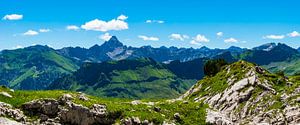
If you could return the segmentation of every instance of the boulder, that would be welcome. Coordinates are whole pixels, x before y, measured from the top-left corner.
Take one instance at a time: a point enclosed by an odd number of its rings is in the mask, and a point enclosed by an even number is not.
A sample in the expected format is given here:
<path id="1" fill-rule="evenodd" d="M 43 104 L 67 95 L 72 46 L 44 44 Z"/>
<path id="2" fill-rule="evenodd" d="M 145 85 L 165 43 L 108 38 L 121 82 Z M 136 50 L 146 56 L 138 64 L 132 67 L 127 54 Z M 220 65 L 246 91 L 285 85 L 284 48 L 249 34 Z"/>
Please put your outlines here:
<path id="1" fill-rule="evenodd" d="M 12 97 L 9 93 L 5 92 L 0 92 L 0 95 L 2 95 L 9 98 L 13 98 Z"/>
<path id="2" fill-rule="evenodd" d="M 209 109 L 206 110 L 207 114 L 206 119 L 206 123 L 210 124 L 219 125 L 233 125 L 232 121 L 224 114 L 220 112 L 211 110 Z"/>
<path id="3" fill-rule="evenodd" d="M 173 116 L 175 120 L 181 120 L 181 117 L 179 113 L 175 113 Z"/>
<path id="4" fill-rule="evenodd" d="M 64 104 L 73 100 L 75 98 L 71 97 L 73 96 L 69 94 L 66 94 L 62 95 L 59 99 L 60 102 Z"/>
<path id="5" fill-rule="evenodd" d="M 14 109 L 11 105 L 1 102 L 0 103 L 0 116 L 4 116 L 9 117 L 17 121 L 21 122 L 25 122 L 26 117 L 21 110 L 17 109 Z"/>
<path id="6" fill-rule="evenodd" d="M 89 99 L 90 98 L 86 97 L 87 96 L 83 93 L 79 95 L 79 99 L 83 101 L 88 101 Z"/>
<path id="7" fill-rule="evenodd" d="M 29 113 L 33 115 L 42 114 L 46 115 L 50 117 L 55 117 L 60 110 L 59 107 L 59 102 L 54 99 L 44 99 L 40 100 L 34 100 L 26 103 L 21 106 L 22 109 L 27 111 Z"/>

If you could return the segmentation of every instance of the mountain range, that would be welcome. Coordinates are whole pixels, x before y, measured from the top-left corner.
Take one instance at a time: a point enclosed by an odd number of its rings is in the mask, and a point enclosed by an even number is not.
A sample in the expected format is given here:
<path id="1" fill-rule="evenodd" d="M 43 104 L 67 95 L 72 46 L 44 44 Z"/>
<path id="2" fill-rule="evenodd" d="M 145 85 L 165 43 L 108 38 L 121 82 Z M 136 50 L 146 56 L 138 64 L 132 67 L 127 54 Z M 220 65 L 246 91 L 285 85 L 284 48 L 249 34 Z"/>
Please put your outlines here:
<path id="1" fill-rule="evenodd" d="M 174 81 L 197 80 L 204 78 L 203 67 L 206 61 L 212 59 L 224 59 L 228 62 L 235 62 L 239 60 L 245 60 L 262 66 L 273 72 L 277 72 L 282 71 L 289 75 L 300 73 L 299 63 L 300 65 L 300 55 L 298 50 L 281 43 L 270 43 L 249 49 L 232 46 L 227 49 L 210 49 L 206 47 L 196 48 L 188 48 L 166 47 L 154 48 L 150 46 L 136 47 L 132 47 L 124 45 L 114 36 L 112 38 L 101 45 L 95 45 L 89 48 L 73 47 L 67 47 L 60 49 L 54 49 L 47 46 L 38 45 L 14 50 L 4 50 L 0 52 L 0 85 L 4 85 L 16 89 L 36 90 L 51 89 L 68 89 L 78 91 L 83 91 L 95 95 L 108 97 L 113 96 L 135 98 L 143 98 L 139 95 L 141 91 L 135 93 L 131 95 L 122 93 L 136 87 L 143 88 L 150 84 L 142 84 L 152 79 L 152 83 L 163 83 L 159 86 L 170 86 Z M 174 90 L 170 90 L 172 97 L 179 94 L 192 85 L 191 83 L 184 84 L 180 83 L 180 85 L 175 87 Z M 138 62 L 146 59 L 147 65 L 141 67 L 134 65 Z M 117 86 L 111 87 L 101 90 L 99 86 L 106 85 L 109 83 Z M 125 61 L 132 69 L 119 69 Z M 119 90 L 120 86 L 123 87 L 131 83 L 136 83 L 136 85 L 128 86 L 127 90 Z M 158 71 L 163 73 L 159 75 L 151 73 L 151 71 Z M 81 76 L 82 74 L 94 76 L 91 78 Z M 125 76 L 126 72 L 132 73 L 132 76 Z M 146 72 L 144 76 L 137 75 L 142 72 Z M 87 69 L 99 69 L 96 71 Z M 87 78 L 92 81 L 87 82 Z M 117 90 L 113 92 L 110 90 Z M 151 94 L 149 97 L 153 97 Z"/>
<path id="2" fill-rule="evenodd" d="M 230 64 L 222 66 L 220 71 L 216 74 L 211 76 L 206 76 L 191 87 L 184 93 L 172 99 L 143 99 L 139 100 L 112 98 L 103 98 L 88 95 L 82 92 L 64 91 L 60 90 L 42 91 L 35 91 L 13 90 L 0 85 L 0 123 L 16 125 L 27 124 L 63 124 L 92 125 L 96 124 L 107 125 L 117 124 L 124 125 L 172 125 L 176 124 L 183 125 L 237 125 L 241 124 L 258 125 L 265 124 L 286 125 L 295 125 L 299 124 L 300 114 L 300 108 L 299 104 L 300 100 L 300 75 L 286 77 L 281 74 L 273 74 L 255 64 L 244 61 L 238 61 Z M 162 65 L 148 58 L 133 60 L 112 61 L 101 63 L 87 63 L 75 73 L 74 77 L 65 77 L 65 80 L 79 79 L 79 86 L 92 86 L 103 85 L 101 81 L 96 84 L 91 84 L 96 74 L 101 72 L 103 77 L 110 73 L 111 69 L 102 67 L 109 65 L 117 69 L 116 74 L 119 74 L 128 69 L 141 68 L 152 66 L 156 67 L 157 72 L 156 77 L 171 77 L 171 73 L 167 76 L 161 76 L 159 72 L 165 72 Z M 170 94 L 168 87 L 158 86 L 157 91 L 150 90 L 153 95 Z M 114 84 L 118 84 L 125 76 L 114 75 Z M 135 73 L 133 72 L 126 75 L 133 75 L 125 80 L 133 79 L 135 75 L 143 75 L 143 73 Z M 153 75 L 137 76 L 141 80 Z M 143 84 L 155 86 L 156 83 L 149 84 L 145 82 Z M 135 84 L 136 80 L 127 84 Z M 95 73 L 95 75 L 81 73 Z M 138 90 L 130 90 L 134 93 Z M 133 63 L 134 65 L 127 65 Z"/>

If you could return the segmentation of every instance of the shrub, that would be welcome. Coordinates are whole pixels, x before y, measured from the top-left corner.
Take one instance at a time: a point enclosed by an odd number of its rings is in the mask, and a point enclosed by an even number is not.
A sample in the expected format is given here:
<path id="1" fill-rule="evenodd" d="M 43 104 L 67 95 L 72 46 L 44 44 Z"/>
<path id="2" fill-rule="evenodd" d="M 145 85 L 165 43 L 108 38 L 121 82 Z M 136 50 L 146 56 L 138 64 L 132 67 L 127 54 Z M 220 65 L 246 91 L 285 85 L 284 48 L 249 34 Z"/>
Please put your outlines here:
<path id="1" fill-rule="evenodd" d="M 217 59 L 213 60 L 209 60 L 205 63 L 204 68 L 204 74 L 208 76 L 213 76 L 217 74 L 221 69 L 223 66 L 229 64 L 223 59 Z"/>

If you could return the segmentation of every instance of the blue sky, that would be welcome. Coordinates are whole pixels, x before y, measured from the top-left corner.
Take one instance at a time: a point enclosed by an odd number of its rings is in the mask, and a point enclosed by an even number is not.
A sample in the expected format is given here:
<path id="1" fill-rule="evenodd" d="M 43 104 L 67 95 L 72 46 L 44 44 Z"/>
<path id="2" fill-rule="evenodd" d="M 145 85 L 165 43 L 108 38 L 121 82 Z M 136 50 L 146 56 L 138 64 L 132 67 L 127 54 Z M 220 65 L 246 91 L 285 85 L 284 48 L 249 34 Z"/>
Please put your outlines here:
<path id="1" fill-rule="evenodd" d="M 0 0 L 0 50 L 24 47 L 36 44 L 48 45 L 56 48 L 60 48 L 68 46 L 74 46 L 89 47 L 95 44 L 101 44 L 112 35 L 116 35 L 125 45 L 136 46 L 151 45 L 155 47 L 163 46 L 192 47 L 197 48 L 202 46 L 206 46 L 212 48 L 226 48 L 230 46 L 237 46 L 249 48 L 271 42 L 281 42 L 296 48 L 300 46 L 300 0 L 63 0 Z"/>

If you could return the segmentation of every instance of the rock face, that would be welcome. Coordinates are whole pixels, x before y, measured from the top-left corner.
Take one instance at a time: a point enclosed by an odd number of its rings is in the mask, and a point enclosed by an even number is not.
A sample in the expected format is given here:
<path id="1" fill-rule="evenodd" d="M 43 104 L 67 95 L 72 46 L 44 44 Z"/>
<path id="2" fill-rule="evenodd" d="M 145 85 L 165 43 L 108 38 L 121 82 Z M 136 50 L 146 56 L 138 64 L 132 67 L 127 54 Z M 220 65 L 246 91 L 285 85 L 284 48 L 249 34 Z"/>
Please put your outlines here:
<path id="1" fill-rule="evenodd" d="M 113 121 L 106 119 L 106 107 L 103 105 L 94 104 L 92 109 L 89 109 L 80 105 L 72 103 L 69 103 L 66 109 L 62 109 L 62 110 L 59 114 L 59 118 L 60 118 L 62 123 L 77 124 L 82 125 L 101 124 L 112 124 Z"/>
<path id="2" fill-rule="evenodd" d="M 0 124 L 3 125 L 24 125 L 22 123 L 15 121 L 12 120 L 7 118 L 1 117 L 0 118 Z"/>
<path id="3" fill-rule="evenodd" d="M 10 118 L 17 120 L 15 121 L 25 122 L 26 117 L 21 110 L 17 109 L 14 109 L 11 105 L 1 102 L 0 103 L 0 116 L 6 116 Z"/>
<path id="4" fill-rule="evenodd" d="M 106 106 L 104 105 L 94 104 L 91 109 L 88 108 L 81 105 L 76 104 L 70 101 L 71 97 L 70 95 L 63 95 L 58 101 L 53 99 L 34 100 L 34 101 L 29 102 L 22 105 L 22 109 L 30 114 L 40 116 L 40 123 L 47 124 L 45 123 L 66 124 L 87 125 L 95 124 L 99 124 L 108 125 L 113 123 L 114 119 L 109 118 L 110 116 L 106 111 Z"/>
<path id="5" fill-rule="evenodd" d="M 19 109 L 14 109 L 11 105 L 1 102 L 0 103 L 0 125 L 4 124 L 5 125 L 15 125 L 30 124 L 55 125 L 63 125 L 67 124 L 74 125 L 111 125 L 115 123 L 117 119 L 120 119 L 122 114 L 118 112 L 114 113 L 109 113 L 106 108 L 106 105 L 98 104 L 93 104 L 90 108 L 77 104 L 71 101 L 74 99 L 72 95 L 68 94 L 64 94 L 58 100 L 52 99 L 41 99 L 35 100 L 22 104 Z M 121 119 L 121 124 L 128 125 L 153 125 L 153 123 L 146 120 L 142 121 L 137 117 L 127 118 Z M 37 116 L 37 119 L 33 119 L 25 116 Z M 7 119 L 7 117 L 12 119 L 14 120 Z"/>
<path id="6" fill-rule="evenodd" d="M 66 94 L 62 96 L 57 100 L 53 99 L 43 99 L 35 100 L 25 103 L 21 105 L 20 109 L 14 109 L 11 105 L 1 102 L 0 103 L 0 116 L 8 117 L 13 119 L 17 121 L 12 121 L 8 119 L 4 118 L 0 118 L 0 124 L 52 124 L 56 125 L 63 124 L 86 125 L 100 124 L 103 125 L 109 125 L 113 124 L 120 114 L 107 113 L 105 105 L 97 104 L 93 104 L 90 108 L 80 105 L 76 104 L 72 102 L 73 98 L 71 94 Z M 29 119 L 24 115 L 23 110 L 26 115 L 33 116 L 38 116 L 38 119 L 33 121 Z M 133 118 L 133 123 L 142 124 L 138 117 Z"/>
<path id="7" fill-rule="evenodd" d="M 193 86 L 187 93 L 183 95 L 180 99 L 185 98 L 189 98 L 195 101 L 203 101 L 209 105 L 213 110 L 207 110 L 206 122 L 212 124 L 222 125 L 241 124 L 254 124 L 252 125 L 261 124 L 300 124 L 300 119 L 299 102 L 297 105 L 297 98 L 300 94 L 296 87 L 295 92 L 291 93 L 284 91 L 276 91 L 276 86 L 280 86 L 282 88 L 291 86 L 295 83 L 292 83 L 285 78 L 280 78 L 273 80 L 278 76 L 271 75 L 265 70 L 257 66 L 253 66 L 241 60 L 238 65 L 231 66 L 226 67 L 224 71 L 219 74 L 227 79 L 224 83 L 226 87 L 217 91 L 210 87 L 215 83 L 208 85 L 203 80 L 203 83 Z M 230 70 L 234 70 L 238 66 L 238 69 L 244 69 L 243 73 L 238 73 L 232 74 Z M 197 93 L 207 91 L 207 94 L 195 96 Z M 286 83 L 290 83 L 285 86 L 283 85 Z M 295 89 L 292 86 L 291 89 Z"/>

